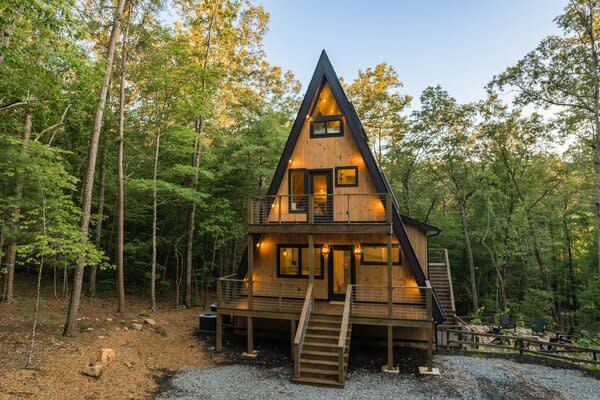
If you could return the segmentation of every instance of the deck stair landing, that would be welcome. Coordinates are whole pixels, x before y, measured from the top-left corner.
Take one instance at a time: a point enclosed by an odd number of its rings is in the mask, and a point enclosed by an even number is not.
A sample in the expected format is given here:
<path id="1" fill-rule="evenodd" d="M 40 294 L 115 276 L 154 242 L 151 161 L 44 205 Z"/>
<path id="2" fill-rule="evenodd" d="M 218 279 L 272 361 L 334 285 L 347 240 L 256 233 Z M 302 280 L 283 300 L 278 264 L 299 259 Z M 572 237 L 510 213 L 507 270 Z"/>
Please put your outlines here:
<path id="1" fill-rule="evenodd" d="M 446 320 L 439 326 L 442 328 L 451 329 L 455 329 L 459 327 L 456 318 L 456 313 L 453 290 L 450 265 L 447 249 L 430 249 L 429 275 L 429 279 L 439 301 L 446 318 Z M 438 335 L 438 344 L 445 345 L 445 335 Z"/>
<path id="2" fill-rule="evenodd" d="M 316 309 L 311 315 L 309 320 L 304 342 L 300 356 L 300 373 L 299 377 L 295 377 L 293 381 L 298 383 L 318 385 L 325 385 L 343 387 L 347 370 L 351 333 L 351 324 L 349 324 L 342 366 L 339 365 L 338 343 L 343 315 L 319 314 Z M 343 379 L 340 379 L 339 371 L 343 371 Z"/>

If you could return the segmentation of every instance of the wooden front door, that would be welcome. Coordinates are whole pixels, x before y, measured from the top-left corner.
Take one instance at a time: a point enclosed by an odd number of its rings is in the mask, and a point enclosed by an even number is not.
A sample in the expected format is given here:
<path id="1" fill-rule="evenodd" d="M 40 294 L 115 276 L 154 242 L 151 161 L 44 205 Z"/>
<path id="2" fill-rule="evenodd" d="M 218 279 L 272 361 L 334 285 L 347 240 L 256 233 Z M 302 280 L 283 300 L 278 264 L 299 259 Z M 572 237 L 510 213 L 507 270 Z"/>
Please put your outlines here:
<path id="1" fill-rule="evenodd" d="M 355 259 L 352 246 L 333 246 L 330 253 L 329 258 L 328 274 L 329 300 L 336 300 L 343 301 L 345 297 L 348 284 L 349 285 L 355 283 Z"/>
<path id="2" fill-rule="evenodd" d="M 328 222 L 333 220 L 332 170 L 329 169 L 325 170 L 309 170 L 309 192 L 313 197 L 313 207 L 314 221 L 318 223 L 321 222 Z"/>

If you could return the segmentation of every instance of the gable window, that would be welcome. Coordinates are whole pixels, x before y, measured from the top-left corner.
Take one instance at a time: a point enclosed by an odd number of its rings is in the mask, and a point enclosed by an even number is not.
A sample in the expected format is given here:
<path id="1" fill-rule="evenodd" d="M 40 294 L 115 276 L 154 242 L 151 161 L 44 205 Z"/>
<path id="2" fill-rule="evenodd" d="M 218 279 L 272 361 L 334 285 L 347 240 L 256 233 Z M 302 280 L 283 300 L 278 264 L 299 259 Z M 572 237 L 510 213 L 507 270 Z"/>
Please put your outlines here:
<path id="1" fill-rule="evenodd" d="M 343 126 L 342 119 L 341 115 L 337 115 L 333 116 L 326 116 L 320 117 L 311 122 L 310 136 L 311 138 L 328 137 L 339 136 L 343 136 Z"/>
<path id="2" fill-rule="evenodd" d="M 288 177 L 289 213 L 301 213 L 305 212 L 307 187 L 306 176 L 305 169 L 290 169 Z"/>
<path id="3" fill-rule="evenodd" d="M 362 264 L 369 265 L 387 265 L 387 244 L 362 244 Z M 392 247 L 392 265 L 402 265 L 402 253 L 399 245 L 395 243 Z"/>
<path id="4" fill-rule="evenodd" d="M 343 187 L 358 186 L 358 168 L 355 166 L 349 166 L 345 167 L 335 167 L 336 177 L 336 187 Z"/>
<path id="5" fill-rule="evenodd" d="M 310 273 L 309 268 L 309 250 L 307 245 L 295 244 L 281 244 L 277 246 L 277 276 L 288 278 L 308 278 Z M 323 257 L 321 254 L 321 245 L 315 243 L 314 250 L 312 255 L 313 259 L 314 277 L 318 279 L 323 279 Z"/>

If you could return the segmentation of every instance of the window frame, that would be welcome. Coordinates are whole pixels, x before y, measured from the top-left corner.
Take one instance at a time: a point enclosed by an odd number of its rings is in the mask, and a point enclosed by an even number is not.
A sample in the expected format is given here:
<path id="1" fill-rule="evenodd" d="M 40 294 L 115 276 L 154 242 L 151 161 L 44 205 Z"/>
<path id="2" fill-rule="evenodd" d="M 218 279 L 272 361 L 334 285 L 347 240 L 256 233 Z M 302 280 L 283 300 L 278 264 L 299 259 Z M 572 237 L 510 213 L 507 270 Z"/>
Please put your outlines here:
<path id="1" fill-rule="evenodd" d="M 309 182 L 306 168 L 290 168 L 288 171 L 288 214 L 307 214 L 307 206 L 308 186 Z M 304 198 L 300 208 L 292 210 L 292 173 L 295 172 L 300 172 L 300 170 L 303 174 L 304 186 L 304 193 L 301 195 L 305 197 Z"/>
<path id="2" fill-rule="evenodd" d="M 370 247 L 383 247 L 387 249 L 387 243 L 361 243 L 361 247 L 363 251 L 361 255 L 360 265 L 384 266 L 388 265 L 387 261 L 383 262 L 365 261 L 364 258 L 365 254 L 363 249 Z M 399 263 L 392 262 L 392 266 L 403 266 L 403 252 L 401 248 L 400 244 L 392 244 L 392 253 L 396 248 L 398 252 Z"/>
<path id="3" fill-rule="evenodd" d="M 303 279 L 309 279 L 309 275 L 302 275 L 302 249 L 310 247 L 306 244 L 290 243 L 279 243 L 276 247 L 276 273 L 278 278 Z M 299 262 L 297 274 L 285 274 L 281 272 L 281 258 L 280 256 L 282 248 L 294 248 L 298 249 L 298 258 Z M 313 278 L 323 280 L 324 278 L 324 255 L 320 253 L 320 268 L 318 265 L 315 272 L 319 272 L 319 274 L 315 274 Z M 322 244 L 314 244 L 314 250 L 322 248 Z"/>
<path id="4" fill-rule="evenodd" d="M 335 167 L 335 186 L 338 187 L 357 187 L 359 178 L 358 175 L 358 166 L 339 166 Z M 355 172 L 355 183 L 351 184 L 343 184 L 339 183 L 338 177 L 338 173 L 340 170 L 344 170 L 346 169 L 348 170 L 353 169 Z"/>
<path id="5" fill-rule="evenodd" d="M 342 115 L 333 115 L 329 116 L 321 116 L 310 120 L 310 138 L 318 138 L 335 137 L 339 137 L 344 136 L 344 123 Z M 340 131 L 336 133 L 327 133 L 327 123 L 333 121 L 340 121 Z M 325 123 L 325 128 L 326 132 L 325 134 L 317 135 L 314 134 L 314 123 Z"/>

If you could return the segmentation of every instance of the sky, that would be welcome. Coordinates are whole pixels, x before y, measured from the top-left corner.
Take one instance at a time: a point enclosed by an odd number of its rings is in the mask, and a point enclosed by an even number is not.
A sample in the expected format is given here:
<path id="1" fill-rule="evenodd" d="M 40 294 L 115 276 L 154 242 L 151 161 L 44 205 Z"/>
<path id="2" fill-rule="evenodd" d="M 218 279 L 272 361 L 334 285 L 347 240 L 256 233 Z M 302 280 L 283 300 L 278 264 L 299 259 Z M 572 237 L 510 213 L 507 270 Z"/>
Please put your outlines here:
<path id="1" fill-rule="evenodd" d="M 439 84 L 460 102 L 477 101 L 485 96 L 485 86 L 493 76 L 516 62 L 548 35 L 558 33 L 554 18 L 561 13 L 567 0 L 362 0 L 319 0 L 258 0 L 271 15 L 269 29 L 264 41 L 268 62 L 292 71 L 301 82 L 304 91 L 311 77 L 321 51 L 325 49 L 337 73 L 348 81 L 355 79 L 359 71 L 386 61 L 393 66 L 404 84 L 403 93 L 417 98 L 426 87 Z"/>

